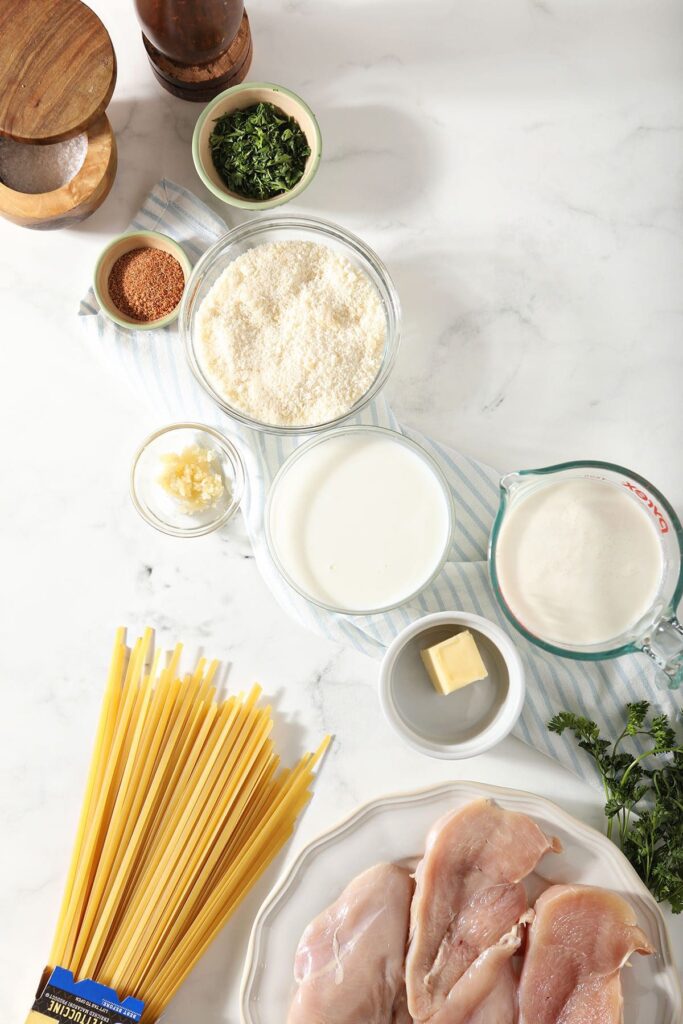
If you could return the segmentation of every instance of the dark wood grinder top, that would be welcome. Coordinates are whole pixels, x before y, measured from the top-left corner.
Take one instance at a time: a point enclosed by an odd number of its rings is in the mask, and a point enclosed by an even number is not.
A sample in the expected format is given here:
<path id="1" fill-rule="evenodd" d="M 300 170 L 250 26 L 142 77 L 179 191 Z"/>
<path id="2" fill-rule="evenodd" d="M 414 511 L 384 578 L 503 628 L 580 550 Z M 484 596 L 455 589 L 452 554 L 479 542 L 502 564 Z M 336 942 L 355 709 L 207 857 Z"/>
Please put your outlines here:
<path id="1" fill-rule="evenodd" d="M 80 0 L 0 0 L 0 134 L 25 142 L 58 141 L 82 132 L 105 110 L 113 93 L 116 77 L 116 59 L 109 34 L 96 14 Z"/>

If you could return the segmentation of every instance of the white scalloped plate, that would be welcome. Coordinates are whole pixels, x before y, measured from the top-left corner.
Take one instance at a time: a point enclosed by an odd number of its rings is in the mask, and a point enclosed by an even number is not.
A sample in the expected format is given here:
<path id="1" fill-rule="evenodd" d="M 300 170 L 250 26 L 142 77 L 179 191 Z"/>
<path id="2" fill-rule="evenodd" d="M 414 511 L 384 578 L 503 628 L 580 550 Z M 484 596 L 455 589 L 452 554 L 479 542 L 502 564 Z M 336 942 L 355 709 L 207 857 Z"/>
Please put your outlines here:
<path id="1" fill-rule="evenodd" d="M 625 1024 L 680 1024 L 683 1000 L 665 923 L 654 899 L 616 846 L 607 838 L 543 798 L 527 793 L 462 780 L 421 791 L 394 795 L 371 802 L 308 845 L 270 893 L 254 922 L 242 981 L 241 1004 L 242 1024 L 283 1024 L 293 992 L 292 970 L 297 943 L 307 923 L 336 898 L 353 876 L 380 861 L 415 861 L 421 854 L 427 832 L 438 816 L 476 797 L 487 796 L 506 808 L 531 815 L 547 833 L 559 837 L 564 849 L 560 855 L 547 854 L 538 867 L 539 882 L 574 882 L 597 885 L 619 891 L 632 905 L 657 954 L 648 957 L 634 956 L 622 973 L 625 1005 Z"/>

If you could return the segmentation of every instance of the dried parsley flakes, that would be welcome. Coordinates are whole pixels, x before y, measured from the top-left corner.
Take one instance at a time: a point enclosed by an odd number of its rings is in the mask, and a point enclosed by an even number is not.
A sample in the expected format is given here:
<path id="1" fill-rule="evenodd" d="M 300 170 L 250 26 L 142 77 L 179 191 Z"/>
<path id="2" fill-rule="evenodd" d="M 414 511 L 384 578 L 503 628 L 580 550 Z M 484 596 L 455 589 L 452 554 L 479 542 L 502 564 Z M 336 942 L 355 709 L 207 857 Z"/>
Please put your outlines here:
<path id="1" fill-rule="evenodd" d="M 213 163 L 220 176 L 230 190 L 246 198 L 264 200 L 291 190 L 301 180 L 310 152 L 306 136 L 296 121 L 270 103 L 260 102 L 249 107 L 226 114 L 217 119 L 209 141 Z"/>

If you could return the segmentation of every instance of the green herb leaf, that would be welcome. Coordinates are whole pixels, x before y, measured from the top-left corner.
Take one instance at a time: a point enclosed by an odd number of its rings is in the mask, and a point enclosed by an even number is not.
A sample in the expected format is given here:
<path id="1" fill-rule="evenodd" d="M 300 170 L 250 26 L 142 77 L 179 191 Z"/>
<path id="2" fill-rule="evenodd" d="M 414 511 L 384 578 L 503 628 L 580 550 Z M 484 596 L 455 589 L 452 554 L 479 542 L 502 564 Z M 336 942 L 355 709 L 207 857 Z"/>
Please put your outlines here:
<path id="1" fill-rule="evenodd" d="M 650 706 L 649 701 L 641 701 L 627 704 L 627 710 L 628 714 L 626 730 L 629 735 L 634 735 L 642 726 L 644 722 Z"/>
<path id="2" fill-rule="evenodd" d="M 587 718 L 565 710 L 556 714 L 548 724 L 549 731 L 562 735 L 567 729 L 573 732 L 579 746 L 594 759 L 604 786 L 606 801 L 607 834 L 611 837 L 616 826 L 623 851 L 659 902 L 669 902 L 674 913 L 683 911 L 683 747 L 677 737 L 676 723 L 663 714 L 655 716 L 647 723 L 649 702 L 627 703 L 624 729 L 614 743 L 602 738 L 598 726 Z M 645 753 L 637 754 L 618 749 L 626 737 L 645 736 L 649 741 Z"/>
<path id="3" fill-rule="evenodd" d="M 263 102 L 226 114 L 216 120 L 209 141 L 213 163 L 220 176 L 230 190 L 244 197 L 261 200 L 271 198 L 289 191 L 301 180 L 311 151 L 304 133 L 296 121 L 271 104 Z"/>

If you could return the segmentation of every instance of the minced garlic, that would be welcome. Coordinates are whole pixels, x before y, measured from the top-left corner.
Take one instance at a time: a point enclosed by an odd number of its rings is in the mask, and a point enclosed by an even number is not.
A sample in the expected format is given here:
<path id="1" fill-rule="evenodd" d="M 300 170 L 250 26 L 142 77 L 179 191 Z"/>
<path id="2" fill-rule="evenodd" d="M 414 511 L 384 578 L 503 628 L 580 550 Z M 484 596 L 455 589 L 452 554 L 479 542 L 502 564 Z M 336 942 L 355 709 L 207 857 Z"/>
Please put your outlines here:
<path id="1" fill-rule="evenodd" d="M 215 451 L 194 444 L 187 447 L 180 453 L 168 453 L 160 456 L 165 468 L 157 480 L 165 491 L 188 511 L 195 512 L 214 506 L 224 493 L 225 485 L 220 469 L 217 465 L 217 456 Z"/>

